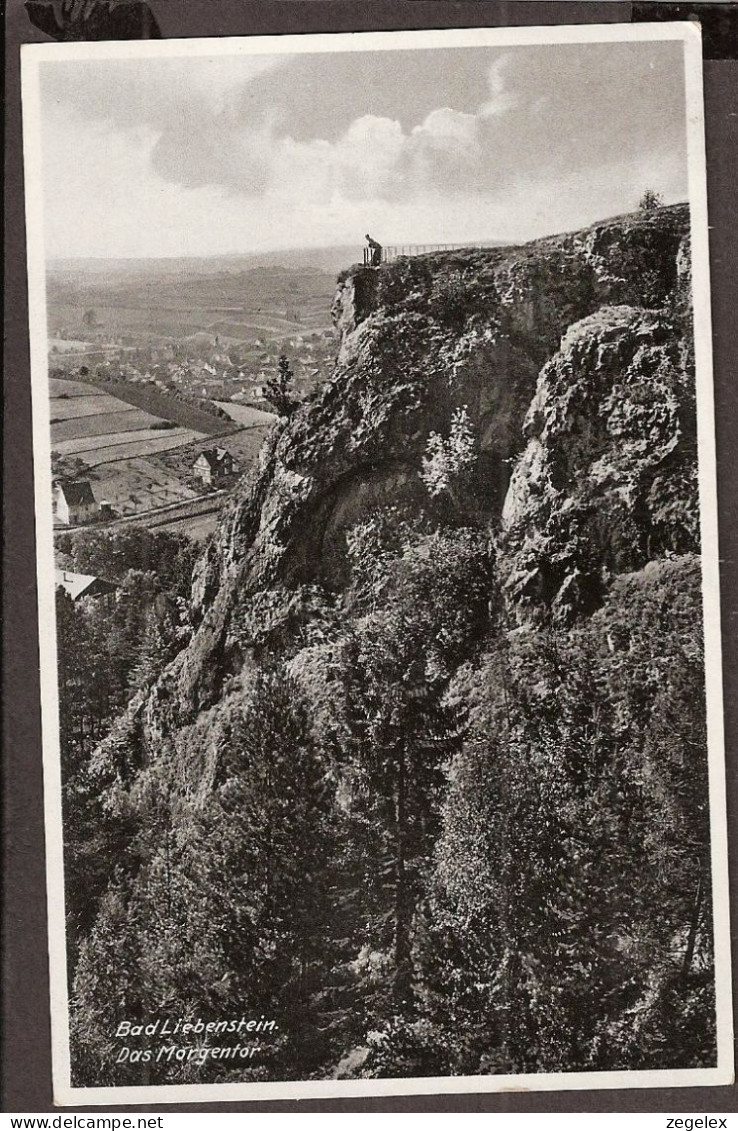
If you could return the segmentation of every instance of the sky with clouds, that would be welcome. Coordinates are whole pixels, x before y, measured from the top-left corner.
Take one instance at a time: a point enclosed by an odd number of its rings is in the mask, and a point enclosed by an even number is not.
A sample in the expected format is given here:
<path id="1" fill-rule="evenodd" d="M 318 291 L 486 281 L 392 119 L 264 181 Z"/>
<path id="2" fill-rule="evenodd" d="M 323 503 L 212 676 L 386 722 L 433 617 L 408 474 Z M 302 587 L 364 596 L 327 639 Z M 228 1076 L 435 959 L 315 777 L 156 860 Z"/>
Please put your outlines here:
<path id="1" fill-rule="evenodd" d="M 48 257 L 131 257 L 209 255 L 363 242 L 367 230 L 385 244 L 521 239 L 577 227 L 634 208 L 647 186 L 673 201 L 687 198 L 687 175 L 682 44 L 676 41 L 504 47 L 479 47 L 293 55 L 214 56 L 42 62 L 40 68 L 45 236 Z"/>

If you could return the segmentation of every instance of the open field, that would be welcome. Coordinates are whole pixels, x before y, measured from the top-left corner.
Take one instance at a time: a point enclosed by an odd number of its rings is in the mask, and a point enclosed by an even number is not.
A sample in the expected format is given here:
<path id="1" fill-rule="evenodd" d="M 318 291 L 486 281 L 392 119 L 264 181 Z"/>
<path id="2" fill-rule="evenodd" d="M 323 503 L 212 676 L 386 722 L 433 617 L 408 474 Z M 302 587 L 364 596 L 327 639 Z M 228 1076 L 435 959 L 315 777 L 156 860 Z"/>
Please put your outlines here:
<path id="1" fill-rule="evenodd" d="M 75 418 L 59 420 L 52 424 L 52 441 L 55 448 L 59 451 L 59 443 L 82 438 L 93 440 L 98 437 L 130 433 L 141 439 L 152 430 L 152 426 L 158 423 L 158 418 L 140 410 L 131 408 L 120 411 L 105 412 L 97 414 L 88 414 Z M 181 429 L 155 430 L 160 436 L 163 430 L 174 434 Z"/>
<path id="2" fill-rule="evenodd" d="M 50 415 L 52 422 L 56 422 L 79 419 L 83 417 L 122 412 L 133 412 L 140 411 L 131 406 L 126 404 L 118 399 L 94 390 L 92 395 L 88 396 L 76 395 L 68 397 L 52 397 L 50 401 Z"/>
<path id="3" fill-rule="evenodd" d="M 101 390 L 87 383 L 53 379 L 50 385 L 51 450 L 61 457 L 76 457 L 88 466 L 169 449 L 199 438 L 204 433 L 196 428 L 176 427 L 160 428 L 169 419 L 132 405 L 109 392 Z"/>
<path id="4" fill-rule="evenodd" d="M 65 400 L 78 397 L 103 396 L 102 390 L 99 390 L 85 382 L 64 379 L 62 378 L 49 378 L 49 395 L 52 401 L 57 398 Z"/>
<path id="5" fill-rule="evenodd" d="M 193 464 L 202 450 L 213 446 L 213 438 L 197 436 L 182 430 L 176 430 L 172 441 L 173 432 L 157 433 L 143 440 L 87 449 L 73 454 L 88 465 L 86 473 L 97 501 L 108 503 L 119 517 L 130 517 L 156 508 L 190 501 L 212 509 L 212 495 L 202 495 L 202 485 L 193 473 Z M 226 446 L 237 462 L 237 472 L 242 475 L 253 465 L 269 426 L 253 425 L 218 439 L 221 446 Z M 215 523 L 214 519 L 198 521 L 198 530 L 209 532 Z M 178 518 L 171 528 L 186 530 L 187 522 Z M 177 445 L 165 449 L 162 445 L 168 442 Z"/>
<path id="6" fill-rule="evenodd" d="M 144 517 L 141 521 L 147 528 L 184 534 L 197 541 L 202 541 L 215 530 L 222 510 L 228 499 L 228 492 L 222 492 L 184 504 L 174 509 L 152 514 Z"/>
<path id="7" fill-rule="evenodd" d="M 67 527 L 60 524 L 55 525 L 56 532 L 61 533 L 68 531 L 88 531 L 94 529 L 107 529 L 120 526 L 125 527 L 132 524 L 147 529 L 178 530 L 196 539 L 203 538 L 215 528 L 220 511 L 228 497 L 228 491 L 221 490 L 202 497 L 194 497 L 160 503 L 148 510 L 131 509 L 124 513 L 119 512 L 115 518 L 102 521 L 93 527 L 89 525 Z M 64 557 L 57 552 L 57 563 Z"/>
<path id="8" fill-rule="evenodd" d="M 324 344 L 320 332 L 331 330 L 330 309 L 336 275 L 308 262 L 291 271 L 272 265 L 252 269 L 230 261 L 220 270 L 185 263 L 175 272 L 146 263 L 139 272 L 127 265 L 92 270 L 50 270 L 48 288 L 50 366 L 89 365 L 88 380 L 50 379 L 51 440 L 56 474 L 88 478 L 97 501 L 111 507 L 113 521 L 138 521 L 202 538 L 212 530 L 228 490 L 207 493 L 192 468 L 200 452 L 216 445 L 227 448 L 234 458 L 238 475 L 249 471 L 276 416 L 270 412 L 221 400 L 212 412 L 162 386 L 129 379 L 150 369 L 160 378 L 168 361 L 189 359 L 187 342 L 202 339 L 207 345 L 193 356 L 209 360 L 208 351 L 218 338 L 221 350 L 231 342 L 245 343 L 228 364 L 245 365 L 255 374 L 276 364 L 276 353 L 292 334 L 312 366 Z M 117 340 L 122 374 L 124 355 L 150 343 L 167 346 L 162 356 L 134 359 L 134 372 L 117 381 L 115 365 L 107 372 L 96 367 Z M 196 378 L 182 389 L 197 398 L 209 378 L 203 376 L 199 386 Z M 223 382 L 222 399 L 235 387 Z M 87 314 L 95 312 L 92 329 Z M 172 428 L 155 427 L 166 421 Z M 87 353 L 99 355 L 87 362 Z"/>
<path id="9" fill-rule="evenodd" d="M 78 468 L 70 473 L 89 477 L 96 501 L 107 503 L 118 517 L 129 517 L 161 507 L 192 502 L 196 506 L 198 538 L 215 523 L 213 500 L 202 496 L 202 486 L 192 470 L 199 453 L 216 442 L 227 447 L 237 462 L 239 472 L 247 472 L 257 455 L 265 434 L 277 418 L 271 414 L 241 406 L 233 406 L 246 425 L 212 416 L 157 390 L 116 381 L 103 389 L 84 382 L 52 379 L 50 405 L 52 450 L 69 466 Z M 190 427 L 175 426 L 163 430 L 154 426 L 166 419 L 171 422 L 173 408 L 180 417 L 207 422 L 209 433 Z M 117 393 L 168 411 L 157 415 L 122 399 Z M 171 529 L 187 529 L 189 517 L 178 517 Z M 201 503 L 208 514 L 203 517 Z"/>
<path id="10" fill-rule="evenodd" d="M 277 418 L 275 414 L 256 409 L 246 405 L 238 404 L 227 401 L 214 402 L 243 428 L 249 428 L 257 426 L 269 426 L 275 422 Z"/>
<path id="11" fill-rule="evenodd" d="M 124 432 L 64 441 L 53 442 L 53 450 L 64 456 L 77 456 L 90 466 L 106 462 L 163 451 L 186 444 L 199 436 L 193 430 L 175 429 L 164 432 L 145 429 L 128 433 Z"/>
<path id="12" fill-rule="evenodd" d="M 100 501 L 104 500 L 120 515 L 131 515 L 143 510 L 198 498 L 196 492 L 174 475 L 143 456 L 99 465 L 90 470 L 94 494 Z"/>
<path id="13" fill-rule="evenodd" d="M 57 264 L 49 270 L 47 299 L 50 341 L 61 352 L 66 342 L 77 348 L 94 338 L 89 349 L 104 349 L 104 342 L 114 338 L 154 344 L 170 339 L 179 341 L 201 332 L 220 337 L 221 342 L 240 342 L 256 339 L 278 339 L 291 334 L 330 328 L 330 305 L 334 294 L 336 273 L 358 257 L 359 247 L 336 254 L 328 271 L 316 257 L 304 256 L 297 267 L 286 268 L 276 263 L 252 267 L 247 257 L 224 258 L 215 262 L 197 260 Z M 83 320 L 91 309 L 96 314 L 93 334 Z"/>
<path id="14" fill-rule="evenodd" d="M 161 419 L 169 420 L 180 426 L 200 433 L 215 435 L 229 430 L 229 422 L 203 410 L 196 405 L 176 398 L 152 385 L 134 384 L 127 382 L 106 382 L 101 380 L 96 382 L 98 388 L 128 404 L 144 410 Z"/>

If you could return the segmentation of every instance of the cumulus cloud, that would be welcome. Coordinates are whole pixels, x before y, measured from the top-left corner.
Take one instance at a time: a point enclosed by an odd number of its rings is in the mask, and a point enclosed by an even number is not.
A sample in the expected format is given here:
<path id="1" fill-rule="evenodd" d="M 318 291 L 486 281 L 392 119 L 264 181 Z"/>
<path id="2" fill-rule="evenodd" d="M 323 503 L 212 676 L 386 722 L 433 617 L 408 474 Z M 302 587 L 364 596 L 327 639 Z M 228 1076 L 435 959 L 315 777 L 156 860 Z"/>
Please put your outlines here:
<path id="1" fill-rule="evenodd" d="M 397 104 L 394 114 L 363 113 L 347 119 L 337 129 L 335 105 L 322 120 L 316 109 L 311 130 L 290 121 L 279 102 L 267 108 L 261 100 L 262 84 L 282 83 L 289 104 L 295 98 L 295 63 L 249 82 L 255 105 L 237 97 L 219 113 L 189 112 L 164 125 L 154 156 L 156 171 L 165 179 L 194 187 L 214 183 L 247 195 L 281 192 L 286 178 L 303 177 L 306 194 L 325 192 L 328 181 L 349 199 L 416 200 L 431 192 L 494 191 L 497 186 L 516 180 L 549 178 L 609 163 L 613 151 L 638 161 L 644 153 L 663 155 L 684 151 L 683 95 L 677 45 L 630 44 L 511 48 L 503 54 L 490 51 L 481 82 L 476 74 L 476 104 L 470 105 L 471 83 L 462 107 L 440 102 L 429 106 L 430 75 L 426 75 L 419 99 L 408 90 L 405 100 L 424 111 L 413 121 L 405 105 Z M 331 59 L 324 56 L 324 84 L 331 86 Z M 346 101 L 355 106 L 355 90 Z"/>
<path id="2" fill-rule="evenodd" d="M 511 64 L 512 56 L 508 53 L 501 56 L 491 64 L 488 75 L 489 97 L 480 108 L 480 115 L 484 118 L 492 117 L 504 113 L 514 105 L 516 97 L 510 90 L 505 79 L 505 71 Z"/>
<path id="3" fill-rule="evenodd" d="M 634 206 L 642 185 L 651 185 L 671 199 L 686 194 L 685 117 L 680 44 L 646 42 L 402 52 L 170 59 L 44 64 L 42 86 L 47 167 L 55 170 L 47 211 L 62 243 L 62 224 L 84 192 L 77 169 L 83 151 L 86 178 L 107 201 L 108 213 L 97 214 L 98 238 L 91 228 L 88 241 L 117 239 L 112 222 L 130 232 L 136 227 L 125 220 L 135 198 L 145 214 L 148 199 L 152 228 L 174 242 L 176 222 L 210 233 L 210 246 L 226 247 L 228 240 L 264 247 L 264 239 L 297 244 L 344 238 L 354 225 L 419 242 L 530 234 L 567 227 Z M 215 236 L 212 214 L 215 209 L 226 227 Z"/>
<path id="4" fill-rule="evenodd" d="M 217 115 L 182 115 L 166 123 L 152 154 L 154 168 L 164 179 L 186 186 L 220 185 L 245 195 L 283 195 L 285 187 L 299 182 L 301 197 L 324 197 L 336 190 L 348 199 L 416 199 L 431 190 L 446 192 L 478 181 L 484 160 L 482 123 L 489 117 L 502 114 L 515 100 L 502 89 L 501 67 L 495 64 L 489 68 L 489 97 L 472 113 L 445 106 L 433 107 L 420 122 L 405 128 L 399 118 L 364 113 L 347 123 L 343 131 L 331 138 L 321 136 L 321 122 L 315 122 L 316 137 L 295 137 L 276 109 L 249 121 L 234 113 L 232 105 Z M 289 72 L 283 78 L 290 83 Z"/>

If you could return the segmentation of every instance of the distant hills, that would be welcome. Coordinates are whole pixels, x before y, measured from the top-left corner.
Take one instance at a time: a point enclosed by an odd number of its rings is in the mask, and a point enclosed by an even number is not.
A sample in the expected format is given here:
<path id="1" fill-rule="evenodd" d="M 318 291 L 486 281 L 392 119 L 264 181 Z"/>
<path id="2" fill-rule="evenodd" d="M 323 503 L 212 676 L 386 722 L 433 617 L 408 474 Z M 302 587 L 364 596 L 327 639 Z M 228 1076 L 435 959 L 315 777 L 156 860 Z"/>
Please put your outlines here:
<path id="1" fill-rule="evenodd" d="M 146 275 L 150 277 L 163 276 L 237 274 L 245 271 L 262 272 L 323 271 L 334 275 L 353 264 L 361 262 L 363 257 L 363 240 L 354 244 L 312 248 L 284 249 L 258 253 L 239 253 L 219 256 L 133 259 L 123 258 L 71 258 L 50 260 L 47 265 L 48 274 L 72 274 L 78 276 L 116 275 L 133 277 Z M 470 246 L 500 246 L 508 241 L 490 240 L 469 241 Z"/>

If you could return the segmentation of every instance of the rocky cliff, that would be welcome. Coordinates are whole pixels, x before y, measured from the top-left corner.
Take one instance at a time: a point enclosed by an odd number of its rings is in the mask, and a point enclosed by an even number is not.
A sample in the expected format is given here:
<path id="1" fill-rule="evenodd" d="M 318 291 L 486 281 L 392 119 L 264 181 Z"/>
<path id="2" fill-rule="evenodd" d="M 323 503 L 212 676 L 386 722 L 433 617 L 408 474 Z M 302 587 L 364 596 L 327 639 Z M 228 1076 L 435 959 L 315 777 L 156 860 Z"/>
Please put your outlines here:
<path id="1" fill-rule="evenodd" d="M 80 774 L 86 808 L 69 787 L 68 857 L 85 877 L 72 996 L 75 1070 L 80 1082 L 143 1082 L 138 1064 L 119 1065 L 113 1039 L 120 1016 L 275 1016 L 280 1028 L 255 1065 L 153 1065 L 156 1082 L 417 1076 L 701 1067 L 715 1064 L 708 803 L 695 414 L 687 208 L 677 206 L 608 221 L 587 230 L 525 245 L 400 259 L 377 270 L 351 269 L 340 278 L 333 310 L 339 338 L 335 373 L 312 399 L 274 429 L 195 570 L 191 639 L 164 671 L 139 683 L 140 691 Z"/>
<path id="2" fill-rule="evenodd" d="M 514 247 L 455 251 L 401 259 L 375 270 L 353 267 L 340 276 L 332 313 L 340 338 L 334 375 L 292 418 L 276 425 L 253 472 L 243 483 L 194 575 L 194 639 L 154 688 L 143 712 L 157 731 L 182 722 L 219 698 L 224 684 L 277 638 L 309 586 L 339 590 L 345 577 L 345 532 L 377 508 L 389 505 L 432 515 L 436 506 L 418 474 L 431 432 L 447 436 L 454 411 L 464 405 L 476 437 L 477 459 L 457 521 L 486 522 L 497 539 L 508 600 L 519 619 L 547 609 L 563 619 L 596 607 L 612 575 L 638 568 L 651 558 L 696 549 L 698 538 L 689 276 L 689 216 L 686 204 L 618 218 L 585 230 Z"/>

